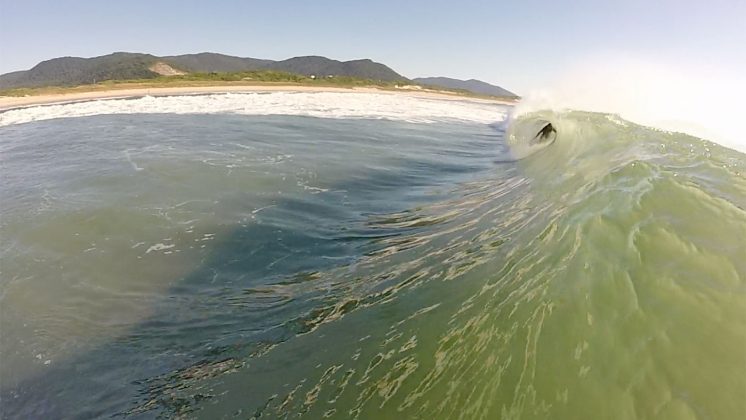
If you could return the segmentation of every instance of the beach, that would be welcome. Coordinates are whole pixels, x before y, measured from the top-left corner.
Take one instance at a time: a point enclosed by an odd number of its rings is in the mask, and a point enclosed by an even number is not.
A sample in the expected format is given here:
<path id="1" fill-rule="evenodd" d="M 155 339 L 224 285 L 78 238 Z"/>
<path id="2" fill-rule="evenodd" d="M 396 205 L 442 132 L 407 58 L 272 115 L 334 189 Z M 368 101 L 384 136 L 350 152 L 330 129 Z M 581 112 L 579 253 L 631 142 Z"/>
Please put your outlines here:
<path id="1" fill-rule="evenodd" d="M 118 99 L 147 96 L 170 96 L 227 93 L 293 92 L 336 92 L 369 93 L 404 95 L 412 97 L 448 100 L 461 100 L 466 99 L 488 103 L 494 103 L 510 105 L 514 102 L 497 99 L 478 98 L 445 91 L 416 90 L 404 89 L 393 90 L 370 87 L 354 87 L 350 88 L 319 86 L 285 85 L 218 85 L 214 86 L 160 87 L 117 88 L 57 94 L 45 94 L 14 97 L 16 96 L 0 96 L 0 111 L 31 106 L 69 103 L 94 100 L 109 99 Z"/>

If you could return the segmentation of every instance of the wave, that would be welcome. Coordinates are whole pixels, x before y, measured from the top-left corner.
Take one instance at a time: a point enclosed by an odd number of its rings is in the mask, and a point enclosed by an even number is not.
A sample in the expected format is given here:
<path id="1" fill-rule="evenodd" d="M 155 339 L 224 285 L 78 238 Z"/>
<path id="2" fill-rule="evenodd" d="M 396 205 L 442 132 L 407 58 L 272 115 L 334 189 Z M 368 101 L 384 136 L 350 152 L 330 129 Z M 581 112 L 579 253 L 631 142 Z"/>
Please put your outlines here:
<path id="1" fill-rule="evenodd" d="M 746 246 L 746 158 L 741 154 L 696 137 L 652 130 L 606 113 L 564 112 L 550 115 L 559 135 L 552 144 L 512 162 L 510 169 L 460 186 L 457 195 L 448 200 L 371 220 L 370 226 L 388 230 L 379 248 L 357 263 L 354 279 L 347 268 L 320 274 L 338 287 L 338 297 L 283 326 L 299 334 L 294 345 L 274 347 L 262 356 L 223 375 L 221 359 L 208 368 L 219 372 L 211 378 L 180 380 L 181 372 L 155 382 L 183 391 L 179 398 L 208 389 L 215 395 L 226 395 L 234 388 L 252 394 L 251 402 L 228 397 L 200 408 L 213 417 L 242 410 L 279 417 L 303 414 L 345 413 L 354 418 L 395 417 L 446 418 L 462 412 L 466 418 L 522 418 L 538 415 L 549 418 L 596 418 L 600 410 L 627 418 L 645 418 L 653 416 L 738 418 L 744 411 L 734 404 L 745 388 L 740 374 L 731 367 L 744 365 L 737 349 L 744 341 L 733 315 L 744 312 L 743 283 L 746 265 L 741 255 Z M 313 361 L 270 371 L 286 384 L 281 391 L 260 389 L 269 366 L 297 357 L 301 343 L 314 347 Z M 512 130 L 535 129 L 533 119 L 516 119 Z M 726 351 L 711 353 L 712 341 Z M 725 385 L 701 388 L 702 381 Z M 592 394 L 598 403 L 588 404 Z"/>
<path id="2" fill-rule="evenodd" d="M 458 411 L 471 418 L 521 418 L 535 414 L 555 418 L 596 418 L 599 409 L 637 419 L 657 415 L 738 417 L 739 408 L 730 406 L 744 386 L 714 388 L 714 394 L 698 385 L 704 378 L 731 381 L 740 376 L 731 367 L 743 362 L 735 350 L 743 341 L 726 314 L 743 311 L 743 300 L 731 298 L 742 289 L 746 265 L 740 255 L 746 244 L 746 161 L 741 154 L 694 137 L 648 129 L 607 113 L 565 112 L 518 118 L 507 132 L 531 134 L 508 143 L 530 142 L 538 121 L 551 117 L 558 133 L 556 140 L 513 162 L 511 168 L 459 186 L 449 199 L 406 211 L 372 217 L 366 227 L 382 233 L 375 240 L 377 247 L 354 265 L 318 273 L 312 282 L 331 291 L 324 303 L 281 326 L 283 339 L 265 344 L 260 353 L 199 364 L 153 380 L 153 392 L 130 414 L 149 410 L 148 402 L 159 400 L 168 414 L 185 413 L 181 402 L 209 389 L 215 396 L 241 389 L 250 399 L 218 398 L 210 404 L 189 403 L 187 411 L 199 408 L 208 417 L 245 410 L 267 416 L 346 414 L 353 418 L 400 417 L 446 418 Z M 309 283 L 289 282 L 267 293 L 298 297 Z M 314 346 L 312 361 L 276 366 L 294 358 L 303 346 Z M 720 360 L 709 352 L 710 339 L 727 349 Z M 275 376 L 283 377 L 284 388 L 262 389 Z M 602 408 L 587 405 L 590 394 L 597 396 Z M 649 407 L 651 397 L 661 405 Z M 671 368 L 683 374 L 671 377 Z"/>
<path id="3" fill-rule="evenodd" d="M 510 154 L 511 158 L 516 160 L 525 158 L 543 149 L 552 145 L 558 137 L 558 132 L 551 121 L 555 118 L 554 113 L 550 112 L 538 112 L 530 114 L 524 115 L 518 118 L 511 117 L 506 120 L 507 129 L 506 134 L 506 143 L 510 150 Z"/>
<path id="4" fill-rule="evenodd" d="M 67 104 L 36 106 L 0 112 L 0 127 L 43 120 L 99 115 L 126 114 L 152 114 L 161 113 L 186 114 L 288 115 L 307 116 L 325 118 L 356 118 L 379 119 L 424 123 L 443 121 L 455 121 L 474 122 L 487 124 L 503 120 L 507 114 L 507 107 L 486 102 L 466 99 L 460 100 L 446 100 L 426 99 L 402 95 L 365 93 L 299 92 L 273 92 L 269 93 L 236 93 L 154 97 L 148 96 L 131 99 L 106 99 Z"/>
<path id="5" fill-rule="evenodd" d="M 60 372 L 65 389 L 77 389 L 67 381 L 99 374 L 95 360 L 127 356 L 149 361 L 168 359 L 160 373 L 128 382 L 138 390 L 134 399 L 112 403 L 101 412 L 125 414 L 198 415 L 206 418 L 251 413 L 273 417 L 338 415 L 353 418 L 526 418 L 597 418 L 600 411 L 626 418 L 742 418 L 743 406 L 738 404 L 744 391 L 742 346 L 743 280 L 746 276 L 746 156 L 697 137 L 647 128 L 608 113 L 543 111 L 515 118 L 487 146 L 505 141 L 517 159 L 501 162 L 456 185 L 447 184 L 438 199 L 390 212 L 361 211 L 367 218 L 350 226 L 337 216 L 307 249 L 299 240 L 267 241 L 275 225 L 238 232 L 186 285 L 202 293 L 203 281 L 230 274 L 234 259 L 245 263 L 266 244 L 297 246 L 297 256 L 324 246 L 359 246 L 364 255 L 280 274 L 270 265 L 271 283 L 238 284 L 202 295 L 200 311 L 178 301 L 164 314 L 71 368 Z M 301 97 L 285 97 L 281 109 L 328 117 L 495 122 L 495 107 L 457 103 L 442 104 L 443 108 L 411 109 L 407 99 L 394 98 L 390 108 L 372 112 L 364 97 L 344 97 L 334 110 L 292 108 Z M 314 233 L 313 206 L 288 200 L 261 212 L 294 232 Z M 364 195 L 363 204 L 371 203 L 364 186 L 380 185 L 381 201 L 390 201 L 398 190 L 384 179 L 389 167 L 362 184 L 347 176 L 337 190 Z M 257 98 L 210 95 L 216 98 L 143 98 L 138 110 L 150 100 L 161 106 L 195 100 L 188 114 L 208 100 L 247 102 Z M 544 126 L 548 120 L 557 131 L 556 138 L 518 153 Z M 451 150 L 436 160 L 444 165 L 423 178 L 442 177 L 448 155 L 468 167 L 472 162 Z M 176 363 L 171 341 L 142 338 L 164 336 L 182 336 L 183 363 Z M 318 215 L 336 214 L 326 192 L 312 197 L 319 202 Z M 411 176 L 426 154 L 420 146 L 403 168 Z M 216 319 L 180 317 L 179 306 L 190 312 L 211 312 Z M 257 327 L 255 316 L 269 319 L 258 339 L 246 330 Z M 39 405 L 38 396 L 54 393 L 27 394 L 27 406 Z M 296 312 L 287 311 L 288 302 L 303 302 Z M 463 145 L 446 132 L 443 143 Z M 401 171 L 386 176 L 406 181 Z M 398 187 L 412 190 L 409 180 Z"/>
<path id="6" fill-rule="evenodd" d="M 544 109 L 565 110 L 580 110 L 612 113 L 639 124 L 673 132 L 682 132 L 717 142 L 727 147 L 746 152 L 746 142 L 741 121 L 742 98 L 746 95 L 746 81 L 741 71 L 720 67 L 714 67 L 701 60 L 685 63 L 666 62 L 665 58 L 647 56 L 621 51 L 609 51 L 588 56 L 576 62 L 559 67 L 545 86 L 537 87 L 528 92 L 518 106 L 518 113 Z"/>

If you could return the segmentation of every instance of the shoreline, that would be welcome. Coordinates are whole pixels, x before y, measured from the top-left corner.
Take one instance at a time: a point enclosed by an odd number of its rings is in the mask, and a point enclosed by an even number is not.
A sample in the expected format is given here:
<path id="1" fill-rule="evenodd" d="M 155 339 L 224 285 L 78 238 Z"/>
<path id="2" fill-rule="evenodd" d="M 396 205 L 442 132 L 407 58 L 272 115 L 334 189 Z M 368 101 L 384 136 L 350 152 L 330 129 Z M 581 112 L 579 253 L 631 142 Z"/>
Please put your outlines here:
<path id="1" fill-rule="evenodd" d="M 69 92 L 58 94 L 46 94 L 16 97 L 12 96 L 0 96 L 0 112 L 16 109 L 36 106 L 65 104 L 98 100 L 123 99 L 147 96 L 181 96 L 207 94 L 236 93 L 306 92 L 370 93 L 382 94 L 401 95 L 426 99 L 453 100 L 464 100 L 509 105 L 513 105 L 518 102 L 506 100 L 473 97 L 444 91 L 429 91 L 380 89 L 375 87 L 348 87 L 288 85 L 233 85 L 225 86 L 215 85 L 209 86 L 175 87 L 141 87 L 87 91 L 83 92 Z"/>

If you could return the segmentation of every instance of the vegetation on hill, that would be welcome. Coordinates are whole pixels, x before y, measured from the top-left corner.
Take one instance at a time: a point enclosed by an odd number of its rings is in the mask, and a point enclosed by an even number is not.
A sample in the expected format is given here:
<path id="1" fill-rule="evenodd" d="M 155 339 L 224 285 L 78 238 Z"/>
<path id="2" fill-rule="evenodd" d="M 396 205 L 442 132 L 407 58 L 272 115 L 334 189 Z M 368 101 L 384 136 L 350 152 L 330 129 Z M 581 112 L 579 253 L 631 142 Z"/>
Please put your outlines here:
<path id="1" fill-rule="evenodd" d="M 413 79 L 413 82 L 426 86 L 439 88 L 458 89 L 467 91 L 478 94 L 508 98 L 519 98 L 519 96 L 499 86 L 496 86 L 482 81 L 473 79 L 467 80 L 462 80 L 444 77 L 429 77 L 427 78 L 419 78 Z"/>
<path id="2" fill-rule="evenodd" d="M 273 62 L 272 60 L 265 60 L 250 58 L 245 58 L 237 57 L 221 54 L 205 52 L 207 53 L 190 54 L 175 56 L 162 57 L 162 60 L 174 67 L 189 72 L 203 73 L 216 72 L 239 72 L 259 69 Z"/>
<path id="3" fill-rule="evenodd" d="M 0 96 L 20 96 L 46 94 L 57 94 L 73 92 L 134 88 L 179 87 L 215 86 L 275 85 L 322 86 L 347 88 L 360 87 L 395 88 L 400 85 L 408 83 L 407 81 L 386 81 L 358 78 L 346 76 L 322 77 L 313 78 L 309 76 L 270 70 L 256 71 L 221 73 L 217 72 L 203 73 L 192 73 L 175 76 L 160 76 L 152 78 L 124 80 L 110 80 L 95 84 L 82 85 L 75 87 L 64 86 L 48 87 L 19 88 L 0 90 Z"/>
<path id="4" fill-rule="evenodd" d="M 337 76 L 343 76 L 374 80 L 389 81 L 399 81 L 407 79 L 386 66 L 368 59 L 343 62 L 318 56 L 306 56 L 304 57 L 297 57 L 269 64 L 264 68 L 310 76 L 325 77 L 330 75 Z"/>
<path id="5" fill-rule="evenodd" d="M 387 81 L 378 79 L 371 79 L 349 76 L 337 76 L 313 77 L 300 74 L 282 71 L 270 70 L 263 70 L 261 71 L 253 71 L 222 73 L 213 72 L 209 73 L 192 73 L 181 76 L 162 77 L 157 79 L 159 82 L 168 83 L 178 83 L 184 81 L 209 81 L 242 82 L 285 83 L 312 83 L 320 85 L 359 86 L 393 86 L 409 82 L 405 79 Z"/>
<path id="6" fill-rule="evenodd" d="M 57 58 L 41 62 L 28 71 L 10 73 L 11 77 L 0 76 L 0 89 L 4 89 L 16 87 L 71 86 L 95 83 L 106 80 L 142 79 L 155 78 L 157 74 L 148 69 L 158 58 L 145 54 L 123 53 L 115 53 L 105 56 L 87 59 L 83 58 L 69 57 Z"/>
<path id="7" fill-rule="evenodd" d="M 343 62 L 319 56 L 296 57 L 280 61 L 236 57 L 213 53 L 204 53 L 162 57 L 145 54 L 120 52 L 93 58 L 62 57 L 42 62 L 29 70 L 0 75 L 0 95 L 15 96 L 76 91 L 89 91 L 133 87 L 243 85 L 278 84 L 348 87 L 367 86 L 383 88 L 393 88 L 445 90 L 453 93 L 513 99 L 518 98 L 515 94 L 499 87 L 475 80 L 463 81 L 445 78 L 407 79 L 386 66 L 368 59 L 355 60 Z"/>
<path id="8" fill-rule="evenodd" d="M 189 84 L 189 82 L 230 82 L 242 84 L 262 84 L 266 83 L 301 84 L 312 84 L 322 86 L 338 86 L 342 87 L 369 86 L 392 87 L 407 82 L 406 80 L 392 81 L 386 81 L 346 76 L 318 77 L 312 77 L 289 72 L 270 70 L 260 71 L 228 72 L 193 73 L 177 76 L 164 76 L 149 80 L 134 80 L 114 82 L 115 84 L 153 82 L 163 86 Z"/>
<path id="9" fill-rule="evenodd" d="M 179 56 L 159 57 L 147 54 L 127 53 L 116 53 L 93 58 L 63 57 L 45 61 L 27 71 L 15 72 L 0 76 L 0 89 L 27 88 L 51 86 L 72 86 L 96 83 L 109 80 L 158 79 L 158 74 L 149 69 L 156 63 L 162 62 L 176 69 L 188 72 L 205 73 L 215 72 L 230 73 L 253 71 L 274 71 L 299 74 L 299 75 L 325 77 L 330 75 L 389 82 L 407 80 L 385 65 L 367 59 L 344 62 L 316 56 L 297 57 L 281 61 L 263 60 L 251 58 L 243 58 L 211 53 L 192 54 Z"/>

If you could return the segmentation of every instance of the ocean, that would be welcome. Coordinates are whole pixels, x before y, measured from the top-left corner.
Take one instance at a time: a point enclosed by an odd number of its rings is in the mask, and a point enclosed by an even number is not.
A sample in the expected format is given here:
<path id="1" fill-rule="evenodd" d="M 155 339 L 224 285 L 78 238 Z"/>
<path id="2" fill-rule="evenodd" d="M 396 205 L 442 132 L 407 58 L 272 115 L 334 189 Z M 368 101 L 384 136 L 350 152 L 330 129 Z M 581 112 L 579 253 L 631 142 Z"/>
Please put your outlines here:
<path id="1" fill-rule="evenodd" d="M 134 98 L 32 107 L 0 112 L 0 413 L 3 418 L 283 418 L 402 419 L 746 419 L 746 155 L 700 138 L 641 126 L 611 114 L 571 111 L 544 111 L 512 118 L 511 107 L 478 100 L 442 100 L 379 94 L 277 92 Z M 539 118 L 551 121 L 557 132 L 555 142 L 526 150 L 518 130 Z"/>

